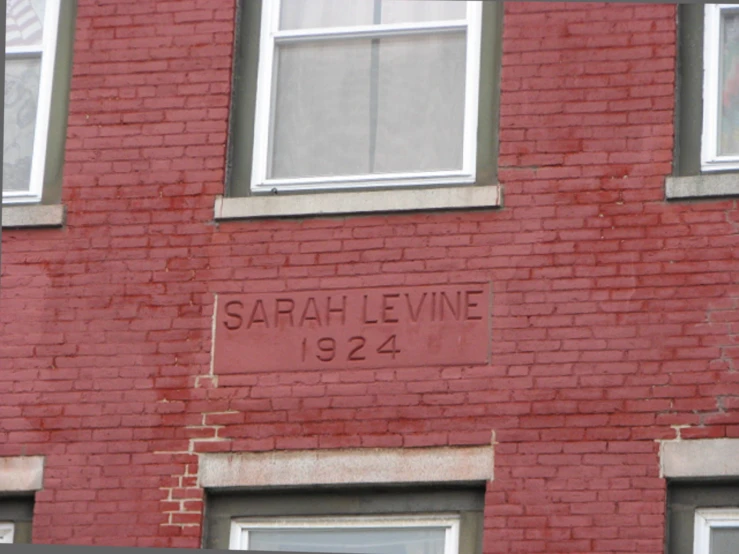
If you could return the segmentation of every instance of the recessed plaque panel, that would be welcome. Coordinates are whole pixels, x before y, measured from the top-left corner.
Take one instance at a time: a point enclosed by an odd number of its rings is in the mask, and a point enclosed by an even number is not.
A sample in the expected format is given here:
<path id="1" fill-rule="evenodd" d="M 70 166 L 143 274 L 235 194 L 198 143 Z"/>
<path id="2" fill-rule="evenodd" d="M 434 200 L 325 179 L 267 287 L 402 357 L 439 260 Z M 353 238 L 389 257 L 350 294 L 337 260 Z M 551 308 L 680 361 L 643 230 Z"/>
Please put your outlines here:
<path id="1" fill-rule="evenodd" d="M 219 374 L 269 371 L 404 367 L 485 364 L 489 362 L 490 336 L 490 285 L 476 284 L 310 291 L 276 293 L 218 294 L 215 318 L 214 371 Z"/>

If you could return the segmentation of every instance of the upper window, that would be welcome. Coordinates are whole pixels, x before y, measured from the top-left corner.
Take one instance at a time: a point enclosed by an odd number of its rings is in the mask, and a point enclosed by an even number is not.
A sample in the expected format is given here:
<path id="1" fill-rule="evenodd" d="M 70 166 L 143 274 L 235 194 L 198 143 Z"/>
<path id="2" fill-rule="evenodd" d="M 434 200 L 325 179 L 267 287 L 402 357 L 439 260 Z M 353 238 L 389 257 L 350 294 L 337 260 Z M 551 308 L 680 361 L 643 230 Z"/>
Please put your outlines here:
<path id="1" fill-rule="evenodd" d="M 716 197 L 739 194 L 739 182 L 729 173 L 739 171 L 739 4 L 682 4 L 679 8 L 677 107 L 674 176 L 667 179 L 666 197 L 671 198 Z"/>
<path id="2" fill-rule="evenodd" d="M 465 185 L 496 186 L 495 177 L 500 9 L 493 3 L 451 0 L 263 0 L 259 2 L 243 1 L 235 79 L 229 171 L 229 197 L 270 197 L 309 192 L 353 192 L 377 190 L 407 191 L 426 187 L 468 189 Z M 340 212 L 347 195 L 329 199 Z M 416 202 L 420 198 L 407 192 L 405 198 Z M 423 199 L 417 209 L 424 209 Z"/>
<path id="3" fill-rule="evenodd" d="M 256 110 L 256 135 L 251 188 L 255 191 L 356 187 L 379 185 L 473 183 L 475 167 L 481 12 L 480 2 L 385 0 L 282 0 L 264 3 Z"/>
<path id="4" fill-rule="evenodd" d="M 6 43 L 3 178 L 3 202 L 39 202 L 42 196 L 52 102 L 52 94 L 60 10 L 60 0 L 7 0 L 6 23 Z"/>
<path id="5" fill-rule="evenodd" d="M 701 160 L 703 171 L 731 170 L 739 170 L 739 4 L 714 5 L 706 5 L 705 12 L 704 37 L 704 53 L 703 126 Z"/>

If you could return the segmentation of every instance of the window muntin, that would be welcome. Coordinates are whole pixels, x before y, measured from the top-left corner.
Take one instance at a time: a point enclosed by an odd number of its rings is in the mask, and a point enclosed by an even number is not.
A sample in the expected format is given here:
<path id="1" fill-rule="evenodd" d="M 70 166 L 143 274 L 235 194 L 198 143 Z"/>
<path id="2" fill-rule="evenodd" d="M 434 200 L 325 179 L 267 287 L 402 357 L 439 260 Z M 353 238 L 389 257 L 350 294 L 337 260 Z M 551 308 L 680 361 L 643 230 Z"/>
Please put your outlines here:
<path id="1" fill-rule="evenodd" d="M 6 19 L 6 47 L 3 177 L 3 203 L 24 203 L 41 201 L 52 98 L 52 89 L 59 22 L 60 0 L 7 0 Z"/>
<path id="2" fill-rule="evenodd" d="M 480 2 L 411 2 L 407 0 L 353 0 L 350 9 L 348 0 L 309 0 L 301 10 L 294 0 L 265 0 L 262 7 L 262 28 L 256 100 L 255 129 L 252 170 L 252 192 L 323 190 L 410 185 L 444 185 L 475 182 L 482 7 Z"/>
<path id="3" fill-rule="evenodd" d="M 0 522 L 0 544 L 12 544 L 14 539 L 14 524 L 11 522 Z"/>
<path id="4" fill-rule="evenodd" d="M 256 520 L 237 520 L 232 523 L 230 548 L 242 550 L 324 552 L 367 554 L 457 554 L 459 539 L 459 518 L 451 515 L 433 515 L 365 517 L 321 518 L 291 518 Z"/>
<path id="5" fill-rule="evenodd" d="M 695 511 L 694 543 L 693 554 L 735 554 L 739 549 L 739 509 L 733 508 L 731 509 L 699 509 Z"/>

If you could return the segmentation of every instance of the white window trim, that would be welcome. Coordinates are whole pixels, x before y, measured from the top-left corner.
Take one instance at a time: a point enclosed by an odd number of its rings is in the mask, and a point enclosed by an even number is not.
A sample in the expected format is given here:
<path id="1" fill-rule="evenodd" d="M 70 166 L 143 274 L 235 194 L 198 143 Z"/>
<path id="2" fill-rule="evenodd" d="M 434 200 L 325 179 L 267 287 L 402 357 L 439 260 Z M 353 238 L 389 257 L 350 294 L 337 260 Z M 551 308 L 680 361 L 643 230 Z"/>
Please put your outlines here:
<path id="1" fill-rule="evenodd" d="M 229 549 L 234 550 L 249 550 L 249 531 L 259 529 L 348 529 L 381 528 L 386 529 L 416 527 L 446 527 L 444 554 L 458 554 L 459 538 L 459 517 L 452 514 L 421 514 L 412 516 L 367 516 L 335 517 L 331 518 L 323 517 L 304 517 L 245 519 L 234 520 L 231 525 Z"/>
<path id="2" fill-rule="evenodd" d="M 336 28 L 299 31 L 279 31 L 279 0 L 264 0 L 262 8 L 262 31 L 260 39 L 260 57 L 258 67 L 255 126 L 251 190 L 254 195 L 278 192 L 313 191 L 334 191 L 348 188 L 352 190 L 409 186 L 474 185 L 476 174 L 477 138 L 482 10 L 482 2 L 468 2 L 467 7 L 467 18 L 464 22 L 456 21 L 365 26 L 353 28 Z M 463 142 L 463 169 L 457 172 L 435 172 L 396 174 L 382 174 L 292 179 L 267 179 L 267 172 L 273 79 L 274 54 L 277 42 L 296 39 L 307 40 L 312 38 L 385 36 L 403 33 L 457 30 L 467 28 L 466 88 Z"/>
<path id="3" fill-rule="evenodd" d="M 48 144 L 54 70 L 56 59 L 56 50 L 59 28 L 59 17 L 61 0 L 47 0 L 45 10 L 41 48 L 35 47 L 19 47 L 6 49 L 6 57 L 11 58 L 17 56 L 32 54 L 41 56 L 41 66 L 36 120 L 34 136 L 30 182 L 28 191 L 4 191 L 2 197 L 2 203 L 6 204 L 23 203 L 37 203 L 41 201 L 42 196 L 46 156 L 46 152 Z"/>
<path id="4" fill-rule="evenodd" d="M 11 522 L 0 522 L 0 544 L 12 544 L 14 540 L 14 524 Z"/>
<path id="5" fill-rule="evenodd" d="M 701 142 L 701 169 L 707 172 L 733 170 L 739 169 L 739 155 L 727 156 L 719 156 L 718 151 L 718 135 L 719 104 L 718 97 L 720 88 L 719 83 L 721 51 L 720 37 L 721 20 L 722 12 L 739 10 L 739 4 L 707 4 L 705 8 L 704 22 L 703 89 L 703 128 Z"/>
<path id="6" fill-rule="evenodd" d="M 693 554 L 710 554 L 710 538 L 712 530 L 718 528 L 739 528 L 739 509 L 717 509 L 698 509 L 695 514 L 694 537 L 694 541 Z"/>

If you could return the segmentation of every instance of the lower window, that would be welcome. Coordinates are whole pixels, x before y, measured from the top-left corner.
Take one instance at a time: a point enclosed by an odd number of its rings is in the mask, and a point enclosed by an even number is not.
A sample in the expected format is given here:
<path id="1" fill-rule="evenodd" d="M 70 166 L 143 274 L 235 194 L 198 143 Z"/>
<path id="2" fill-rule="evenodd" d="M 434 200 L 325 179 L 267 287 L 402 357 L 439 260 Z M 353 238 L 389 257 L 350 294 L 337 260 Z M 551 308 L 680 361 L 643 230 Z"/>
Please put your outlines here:
<path id="1" fill-rule="evenodd" d="M 717 483 L 711 484 L 677 483 L 668 487 L 668 517 L 667 534 L 668 554 L 736 554 L 739 550 L 739 483 Z"/>
<path id="2" fill-rule="evenodd" d="M 411 518 L 402 516 L 392 517 L 361 517 L 295 518 L 275 520 L 237 520 L 232 523 L 230 548 L 240 550 L 320 552 L 329 553 L 395 554 L 458 554 L 459 519 L 456 515 L 442 516 L 427 515 Z"/>
<path id="3" fill-rule="evenodd" d="M 241 550 L 373 554 L 480 554 L 482 542 L 482 524 L 484 493 L 483 488 L 442 488 L 374 488 L 302 490 L 243 493 L 218 493 L 209 495 L 205 539 L 205 548 Z"/>
<path id="4" fill-rule="evenodd" d="M 31 539 L 33 508 L 34 504 L 33 497 L 0 497 L 0 544 L 13 544 L 30 543 Z"/>
<path id="5" fill-rule="evenodd" d="M 694 530 L 694 553 L 699 554 L 734 554 L 739 551 L 739 509 L 733 508 L 731 509 L 700 509 L 696 511 Z"/>

